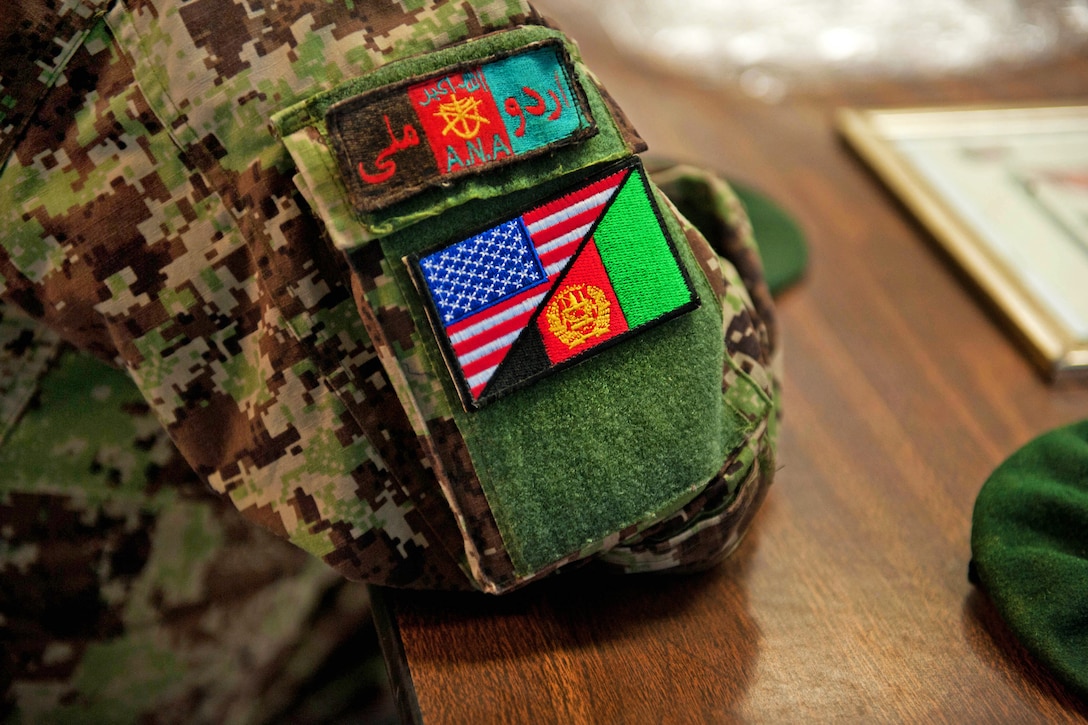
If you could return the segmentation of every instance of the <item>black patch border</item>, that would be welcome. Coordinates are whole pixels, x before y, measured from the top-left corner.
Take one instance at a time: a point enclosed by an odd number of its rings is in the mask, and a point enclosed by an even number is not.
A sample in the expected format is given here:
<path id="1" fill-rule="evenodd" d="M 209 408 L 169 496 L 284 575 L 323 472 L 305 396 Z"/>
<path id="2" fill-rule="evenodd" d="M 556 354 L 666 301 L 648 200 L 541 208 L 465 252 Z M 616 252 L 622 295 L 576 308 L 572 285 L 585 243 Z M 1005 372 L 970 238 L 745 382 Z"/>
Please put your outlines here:
<path id="1" fill-rule="evenodd" d="M 432 333 L 465 411 L 471 412 L 535 383 L 540 380 L 579 364 L 614 346 L 669 320 L 673 319 L 700 307 L 701 301 L 665 221 L 650 184 L 649 177 L 638 155 L 614 163 L 595 167 L 573 176 L 563 190 L 539 196 L 516 211 L 507 213 L 462 234 L 453 235 L 441 243 L 405 256 L 403 260 L 425 310 Z M 561 197 L 574 188 L 585 186 L 625 169 L 629 172 L 620 185 L 627 184 L 632 173 L 640 172 L 644 192 L 690 295 L 687 302 L 662 315 L 592 347 L 573 357 L 505 388 L 491 392 L 490 380 L 479 398 L 474 400 L 469 386 L 441 320 L 441 315 L 429 293 L 419 262 L 422 258 L 526 213 Z M 619 188 L 586 233 L 568 262 L 550 287 L 552 291 L 560 286 L 572 266 L 619 195 Z M 542 303 L 533 313 L 524 329 L 534 326 L 546 305 Z M 496 371 L 502 368 L 505 358 Z"/>
<path id="2" fill-rule="evenodd" d="M 444 186 L 464 177 L 480 175 L 509 164 L 533 158 L 599 134 L 599 128 L 590 108 L 586 94 L 570 55 L 562 41 L 555 37 L 529 43 L 515 49 L 501 51 L 479 58 L 462 61 L 437 70 L 415 75 L 353 96 L 333 104 L 326 112 L 324 121 L 331 148 L 353 209 L 358 214 L 372 213 L 412 197 L 429 188 Z M 450 174 L 438 174 L 408 186 L 374 194 L 358 179 L 352 159 L 350 138 L 343 131 L 341 121 L 343 117 L 367 110 L 372 105 L 407 91 L 409 86 L 477 67 L 542 48 L 555 48 L 559 64 L 565 74 L 575 102 L 586 121 L 586 126 L 563 138 L 528 152 L 498 159 L 485 165 L 465 168 Z"/>

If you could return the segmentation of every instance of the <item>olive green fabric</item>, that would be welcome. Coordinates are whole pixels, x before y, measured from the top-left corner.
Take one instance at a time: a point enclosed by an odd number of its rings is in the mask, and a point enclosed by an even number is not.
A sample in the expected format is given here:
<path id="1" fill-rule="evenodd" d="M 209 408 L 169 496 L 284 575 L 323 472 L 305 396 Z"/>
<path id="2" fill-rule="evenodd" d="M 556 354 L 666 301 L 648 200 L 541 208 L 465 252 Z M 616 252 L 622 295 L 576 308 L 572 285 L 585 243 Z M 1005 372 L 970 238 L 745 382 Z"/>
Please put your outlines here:
<path id="1" fill-rule="evenodd" d="M 717 172 L 690 166 L 678 166 L 676 162 L 660 157 L 645 160 L 646 166 L 652 173 L 663 172 L 666 177 L 657 179 L 659 185 L 681 213 L 709 240 L 719 240 L 736 232 L 738 221 L 751 227 L 762 263 L 762 273 L 772 294 L 778 295 L 801 279 L 808 264 L 808 248 L 803 232 L 795 220 L 775 201 L 761 192 L 732 180 L 727 181 Z"/>
<path id="2" fill-rule="evenodd" d="M 1021 642 L 1062 681 L 1081 696 L 1088 698 L 1088 420 L 1050 432 L 1030 442 L 997 468 L 984 485 L 975 504 L 972 534 L 973 571 L 1005 621 Z"/>
<path id="3" fill-rule="evenodd" d="M 703 304 L 699 308 L 603 352 L 592 359 L 472 413 L 454 410 L 516 572 L 525 574 L 634 524 L 647 525 L 664 513 L 670 513 L 694 496 L 719 469 L 726 454 L 742 441 L 748 425 L 721 401 L 722 317 L 712 291 L 684 243 L 677 248 Z M 405 270 L 394 265 L 403 256 L 424 250 L 472 225 L 472 219 L 490 219 L 521 210 L 532 198 L 557 193 L 569 182 L 541 179 L 534 191 L 497 200 L 483 200 L 449 211 L 434 223 L 418 225 L 380 240 L 388 260 L 406 290 L 412 287 Z M 684 239 L 675 218 L 663 216 L 672 239 Z M 431 338 L 424 338 L 435 361 L 440 355 Z M 418 297 L 409 300 L 419 318 L 424 318 Z"/>
<path id="4" fill-rule="evenodd" d="M 124 373 L 85 355 L 66 350 L 49 369 L 0 381 L 0 398 L 24 387 L 36 391 L 0 449 L 0 614 L 0 722 L 329 722 L 341 718 L 364 721 L 391 708 L 365 587 L 341 580 L 315 559 L 243 521 L 224 498 L 209 491 L 184 464 L 137 389 Z M 23 321 L 25 335 L 3 335 L 2 363 L 37 360 L 41 355 L 12 351 L 38 343 L 32 322 Z M 18 323 L 4 317 L 5 332 Z"/>
<path id="5" fill-rule="evenodd" d="M 765 276 L 772 293 L 777 295 L 800 280 L 808 264 L 808 252 L 803 233 L 795 221 L 782 207 L 769 197 L 747 186 L 730 181 L 734 192 L 744 205 L 753 228 L 763 263 Z"/>

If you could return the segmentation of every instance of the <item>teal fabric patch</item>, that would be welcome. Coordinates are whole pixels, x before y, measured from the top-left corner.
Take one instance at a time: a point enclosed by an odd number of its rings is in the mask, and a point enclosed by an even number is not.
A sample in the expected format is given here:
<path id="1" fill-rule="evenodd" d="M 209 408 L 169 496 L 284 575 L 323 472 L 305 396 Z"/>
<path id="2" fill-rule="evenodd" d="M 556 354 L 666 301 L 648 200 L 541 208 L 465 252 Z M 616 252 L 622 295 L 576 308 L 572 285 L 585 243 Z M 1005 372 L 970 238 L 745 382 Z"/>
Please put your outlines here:
<path id="1" fill-rule="evenodd" d="M 560 40 L 550 39 L 478 60 L 464 61 L 421 77 L 413 77 L 342 100 L 329 108 L 324 119 L 352 205 L 359 212 L 372 211 L 410 196 L 424 188 L 448 182 L 450 178 L 486 170 L 584 138 L 596 131 L 583 91 L 575 76 L 573 66 Z"/>
<path id="2" fill-rule="evenodd" d="M 519 54 L 484 66 L 485 77 L 495 100 L 501 99 L 503 121 L 515 154 L 522 155 L 573 136 L 590 125 L 586 109 L 580 98 L 581 90 L 572 79 L 568 63 L 563 63 L 557 55 L 561 48 L 540 48 Z"/>

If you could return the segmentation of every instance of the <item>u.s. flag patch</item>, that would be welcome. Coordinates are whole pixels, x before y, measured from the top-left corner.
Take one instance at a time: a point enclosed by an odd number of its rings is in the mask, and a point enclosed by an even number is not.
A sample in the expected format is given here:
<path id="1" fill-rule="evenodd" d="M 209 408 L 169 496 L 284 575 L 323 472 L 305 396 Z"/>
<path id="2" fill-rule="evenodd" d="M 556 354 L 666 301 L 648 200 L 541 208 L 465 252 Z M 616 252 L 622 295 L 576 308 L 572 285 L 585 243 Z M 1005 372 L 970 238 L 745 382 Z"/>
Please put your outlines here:
<path id="1" fill-rule="evenodd" d="M 435 250 L 408 258 L 413 278 L 427 304 L 428 313 L 465 408 L 475 408 L 588 357 L 647 328 L 698 306 L 698 300 L 661 218 L 641 165 L 635 158 L 523 213 Z"/>

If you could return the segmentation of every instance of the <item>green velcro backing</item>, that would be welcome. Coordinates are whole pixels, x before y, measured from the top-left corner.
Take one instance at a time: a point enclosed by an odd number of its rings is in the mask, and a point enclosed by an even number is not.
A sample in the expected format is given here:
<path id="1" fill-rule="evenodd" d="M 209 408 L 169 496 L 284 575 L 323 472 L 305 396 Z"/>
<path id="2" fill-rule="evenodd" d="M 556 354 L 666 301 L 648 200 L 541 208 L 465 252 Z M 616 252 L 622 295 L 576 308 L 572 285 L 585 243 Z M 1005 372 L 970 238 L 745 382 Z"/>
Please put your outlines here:
<path id="1" fill-rule="evenodd" d="M 1088 698 L 1088 420 L 1047 433 L 1029 443 L 997 468 L 984 485 L 975 503 L 971 541 L 974 571 L 1004 620 L 1026 648 L 1083 698 Z"/>
<path id="2" fill-rule="evenodd" d="M 724 360 L 721 313 L 709 284 L 692 256 L 675 218 L 665 213 L 666 228 L 677 247 L 682 264 L 703 304 L 699 308 L 664 322 L 585 361 L 475 411 L 453 410 L 517 574 L 528 574 L 634 524 L 645 523 L 687 501 L 718 469 L 744 426 L 722 402 L 721 379 Z M 401 260 L 482 226 L 481 222 L 516 215 L 536 201 L 557 194 L 574 182 L 537 177 L 538 188 L 499 199 L 467 203 L 429 222 L 381 239 L 385 255 L 421 329 L 429 329 L 420 299 Z M 458 398 L 451 378 L 447 375 L 434 337 L 429 332 L 423 336 L 434 370 L 439 371 L 451 401 Z"/>

